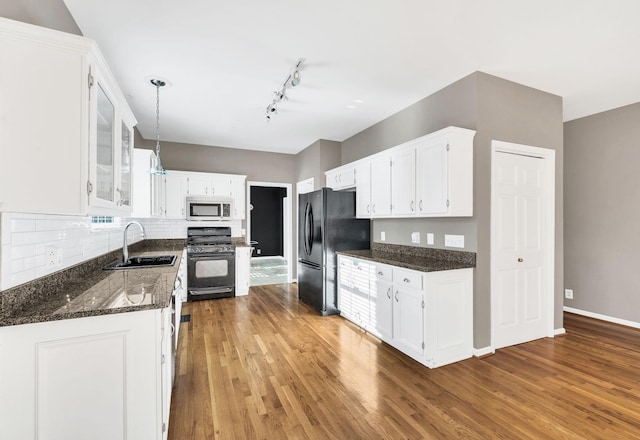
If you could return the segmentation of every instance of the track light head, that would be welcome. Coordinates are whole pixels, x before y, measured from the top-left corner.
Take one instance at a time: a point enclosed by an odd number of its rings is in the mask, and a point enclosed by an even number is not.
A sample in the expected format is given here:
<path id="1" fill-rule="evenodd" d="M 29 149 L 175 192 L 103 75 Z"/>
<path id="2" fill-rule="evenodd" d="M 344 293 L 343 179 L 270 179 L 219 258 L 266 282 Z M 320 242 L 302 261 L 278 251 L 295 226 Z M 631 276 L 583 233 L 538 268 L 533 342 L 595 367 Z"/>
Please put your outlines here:
<path id="1" fill-rule="evenodd" d="M 291 79 L 290 84 L 294 87 L 300 84 L 300 72 L 299 70 L 295 70 Z"/>

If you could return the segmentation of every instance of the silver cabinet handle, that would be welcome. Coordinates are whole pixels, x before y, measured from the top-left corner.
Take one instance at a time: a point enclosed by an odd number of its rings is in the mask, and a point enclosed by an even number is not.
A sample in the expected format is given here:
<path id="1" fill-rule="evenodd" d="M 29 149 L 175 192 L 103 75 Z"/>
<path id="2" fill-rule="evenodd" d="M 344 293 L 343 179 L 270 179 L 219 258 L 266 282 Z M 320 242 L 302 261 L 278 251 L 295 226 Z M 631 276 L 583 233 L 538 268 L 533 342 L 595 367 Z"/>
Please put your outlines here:
<path id="1" fill-rule="evenodd" d="M 360 266 L 358 266 L 358 270 L 360 270 L 361 272 L 362 268 L 361 266 Z"/>
<path id="2" fill-rule="evenodd" d="M 419 210 L 422 211 L 423 209 L 423 202 L 421 199 L 419 202 Z"/>
<path id="3" fill-rule="evenodd" d="M 391 299 L 391 287 L 389 287 L 387 293 L 388 298 Z"/>
<path id="4" fill-rule="evenodd" d="M 413 212 L 414 210 L 414 202 L 412 199 L 410 206 L 411 211 Z"/>
<path id="5" fill-rule="evenodd" d="M 410 279 L 406 278 L 405 277 L 403 281 L 406 283 L 410 283 Z"/>
<path id="6" fill-rule="evenodd" d="M 370 206 L 368 203 L 367 208 L 367 213 L 370 213 Z"/>
<path id="7" fill-rule="evenodd" d="M 398 291 L 396 291 L 395 296 L 396 302 L 399 302 L 398 293 Z"/>
<path id="8" fill-rule="evenodd" d="M 375 213 L 375 205 L 374 203 L 372 209 L 373 213 Z"/>
<path id="9" fill-rule="evenodd" d="M 378 275 L 383 276 L 383 272 L 382 271 L 378 271 Z"/>

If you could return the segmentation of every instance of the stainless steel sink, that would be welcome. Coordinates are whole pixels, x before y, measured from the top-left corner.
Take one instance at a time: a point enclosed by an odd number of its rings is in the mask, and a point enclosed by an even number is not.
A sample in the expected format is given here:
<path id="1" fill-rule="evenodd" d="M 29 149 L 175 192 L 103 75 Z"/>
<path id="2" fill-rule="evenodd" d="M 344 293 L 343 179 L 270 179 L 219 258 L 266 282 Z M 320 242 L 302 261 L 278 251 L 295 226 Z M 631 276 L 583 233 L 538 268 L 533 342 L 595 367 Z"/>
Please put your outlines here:
<path id="1" fill-rule="evenodd" d="M 150 256 L 136 256 L 130 258 L 125 262 L 118 260 L 102 268 L 106 270 L 115 270 L 130 269 L 145 268 L 167 266 L 173 266 L 176 259 L 175 255 L 155 255 Z"/>

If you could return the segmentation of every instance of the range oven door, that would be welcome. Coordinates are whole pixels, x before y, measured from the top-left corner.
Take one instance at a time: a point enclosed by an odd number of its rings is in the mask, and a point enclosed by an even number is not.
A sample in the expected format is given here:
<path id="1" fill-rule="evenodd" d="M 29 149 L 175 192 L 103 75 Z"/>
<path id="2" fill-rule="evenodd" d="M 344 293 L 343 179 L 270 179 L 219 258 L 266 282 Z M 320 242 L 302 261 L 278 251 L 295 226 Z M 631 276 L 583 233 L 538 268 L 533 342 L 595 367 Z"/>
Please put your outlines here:
<path id="1" fill-rule="evenodd" d="M 223 253 L 201 254 L 187 255 L 188 290 L 187 299 L 191 301 L 203 299 L 212 299 L 232 297 L 235 296 L 235 252 L 225 252 Z"/>

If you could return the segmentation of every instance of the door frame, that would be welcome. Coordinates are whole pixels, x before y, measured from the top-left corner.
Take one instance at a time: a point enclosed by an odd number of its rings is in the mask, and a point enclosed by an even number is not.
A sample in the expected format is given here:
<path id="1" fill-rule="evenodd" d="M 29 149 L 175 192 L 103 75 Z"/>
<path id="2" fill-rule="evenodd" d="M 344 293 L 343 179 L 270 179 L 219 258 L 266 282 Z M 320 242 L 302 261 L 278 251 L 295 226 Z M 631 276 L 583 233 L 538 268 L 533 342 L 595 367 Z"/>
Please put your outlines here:
<path id="1" fill-rule="evenodd" d="M 494 259 L 497 251 L 497 225 L 495 221 L 496 215 L 495 195 L 497 176 L 497 168 L 493 166 L 497 153 L 503 153 L 535 157 L 543 160 L 543 182 L 544 204 L 542 221 L 549 225 L 547 234 L 544 238 L 545 253 L 543 267 L 548 272 L 547 281 L 543 287 L 546 291 L 547 309 L 547 322 L 546 337 L 554 337 L 555 283 L 555 150 L 514 143 L 492 140 L 491 145 L 491 201 L 490 240 L 490 294 L 491 308 L 492 310 L 495 303 L 493 282 L 496 278 Z M 495 350 L 494 337 L 494 317 L 491 310 L 491 345 Z"/>
<path id="2" fill-rule="evenodd" d="M 286 188 L 287 192 L 287 196 L 283 200 L 283 245 L 284 257 L 287 261 L 287 282 L 292 283 L 293 258 L 292 245 L 293 241 L 292 234 L 292 198 L 293 196 L 291 183 L 266 182 L 256 181 L 247 181 L 246 190 L 246 238 L 248 244 L 251 239 L 251 212 L 250 208 L 251 196 L 251 187 L 255 186 L 268 187 L 275 187 Z"/>

